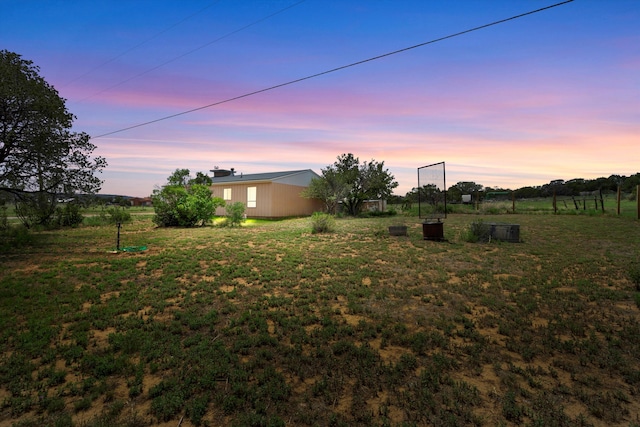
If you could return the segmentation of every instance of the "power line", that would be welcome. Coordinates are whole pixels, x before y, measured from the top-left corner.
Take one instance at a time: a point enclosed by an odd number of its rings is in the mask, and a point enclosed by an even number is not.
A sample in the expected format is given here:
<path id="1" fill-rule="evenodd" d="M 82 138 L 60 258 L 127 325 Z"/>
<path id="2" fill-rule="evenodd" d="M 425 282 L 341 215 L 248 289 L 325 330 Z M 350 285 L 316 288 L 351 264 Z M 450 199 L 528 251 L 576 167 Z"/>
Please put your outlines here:
<path id="1" fill-rule="evenodd" d="M 304 77 L 251 92 L 199 107 L 177 113 L 153 120 L 130 126 L 113 131 L 93 137 L 92 139 L 100 138 L 144 126 L 166 120 L 230 102 L 290 85 L 345 69 L 390 56 L 428 45 L 500 24 L 540 12 L 572 2 L 574 0 L 567 0 L 562 2 L 493 22 L 455 33 L 418 44 L 365 59 Z"/>
<path id="2" fill-rule="evenodd" d="M 201 13 L 212 6 L 221 0 L 216 0 L 203 8 L 182 19 L 176 23 L 164 29 L 150 37 L 135 45 L 129 48 L 117 55 L 113 57 L 80 75 L 65 83 L 62 87 L 64 87 L 88 75 L 132 51 L 154 39 L 176 27 L 195 16 Z"/>
<path id="3" fill-rule="evenodd" d="M 158 65 L 106 88 L 80 100 L 80 101 L 84 101 L 123 84 L 146 74 L 162 67 L 210 45 L 258 24 L 271 18 L 306 1 L 307 0 L 301 0 L 260 19 L 228 33 L 198 47 L 166 61 Z"/>

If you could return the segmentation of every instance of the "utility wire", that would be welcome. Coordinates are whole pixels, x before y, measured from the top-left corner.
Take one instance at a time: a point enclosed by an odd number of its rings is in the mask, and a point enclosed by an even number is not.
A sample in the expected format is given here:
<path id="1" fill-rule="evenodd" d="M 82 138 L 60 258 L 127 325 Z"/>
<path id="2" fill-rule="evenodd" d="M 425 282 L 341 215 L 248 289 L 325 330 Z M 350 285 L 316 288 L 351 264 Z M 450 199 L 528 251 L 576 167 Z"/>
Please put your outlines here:
<path id="1" fill-rule="evenodd" d="M 228 37 L 244 30 L 260 23 L 277 15 L 302 3 L 307 0 L 301 0 L 260 19 L 228 33 L 198 47 L 173 58 L 145 71 L 117 83 L 80 100 L 81 102 L 114 88 L 164 66 L 188 55 L 204 48 L 212 44 L 220 41 Z"/>
<path id="2" fill-rule="evenodd" d="M 216 0 L 203 8 L 186 17 L 174 24 L 164 29 L 150 37 L 135 45 L 129 48 L 117 55 L 113 57 L 80 75 L 65 83 L 62 87 L 68 86 L 70 84 L 88 75 L 121 57 L 145 44 L 154 39 L 178 26 L 184 22 L 203 12 L 204 11 L 220 1 L 221 0 Z"/>
<path id="3" fill-rule="evenodd" d="M 314 78 L 383 58 L 442 41 L 493 26 L 540 12 L 566 4 L 575 0 L 567 0 L 562 2 L 493 22 L 425 42 L 362 60 L 297 79 L 240 95 L 220 101 L 153 120 L 130 126 L 113 131 L 93 137 L 92 139 L 100 138 L 155 123 L 223 104 L 297 83 Z"/>

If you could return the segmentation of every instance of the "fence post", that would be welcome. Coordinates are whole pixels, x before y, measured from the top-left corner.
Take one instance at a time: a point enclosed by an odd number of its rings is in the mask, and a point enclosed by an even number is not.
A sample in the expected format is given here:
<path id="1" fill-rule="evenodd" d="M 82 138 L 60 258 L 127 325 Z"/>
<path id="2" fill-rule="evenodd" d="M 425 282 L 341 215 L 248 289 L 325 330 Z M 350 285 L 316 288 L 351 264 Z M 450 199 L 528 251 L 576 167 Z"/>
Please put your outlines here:
<path id="1" fill-rule="evenodd" d="M 515 193 L 513 190 L 512 195 L 512 211 L 515 215 Z"/>
<path id="2" fill-rule="evenodd" d="M 620 216 L 621 202 L 621 187 L 619 184 L 617 187 L 617 215 Z"/>
<path id="3" fill-rule="evenodd" d="M 557 213 L 556 195 L 556 192 L 554 189 L 553 196 L 553 207 L 554 213 Z"/>

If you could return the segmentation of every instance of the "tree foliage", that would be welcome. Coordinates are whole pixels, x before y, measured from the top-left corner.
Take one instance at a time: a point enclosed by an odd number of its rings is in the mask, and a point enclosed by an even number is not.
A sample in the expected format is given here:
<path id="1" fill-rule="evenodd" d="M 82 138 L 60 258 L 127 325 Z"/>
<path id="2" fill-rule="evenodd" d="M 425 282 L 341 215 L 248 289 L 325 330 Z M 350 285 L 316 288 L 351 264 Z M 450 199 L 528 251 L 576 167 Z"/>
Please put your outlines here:
<path id="1" fill-rule="evenodd" d="M 190 169 L 177 169 L 167 178 L 167 184 L 171 186 L 185 186 L 189 183 L 190 179 Z"/>
<path id="2" fill-rule="evenodd" d="M 199 184 L 209 186 L 213 185 L 212 184 L 212 178 L 207 175 L 208 174 L 204 174 L 201 172 L 197 172 L 195 178 L 191 180 L 192 185 L 193 184 Z"/>
<path id="3" fill-rule="evenodd" d="M 412 190 L 406 194 L 405 198 L 411 203 L 416 203 L 420 201 L 424 203 L 428 203 L 434 205 L 441 203 L 444 203 L 444 192 L 438 188 L 436 184 L 426 184 L 419 188 L 417 187 L 412 188 Z"/>
<path id="4" fill-rule="evenodd" d="M 152 197 L 155 214 L 153 221 L 159 226 L 177 226 L 190 227 L 198 225 L 206 225 L 213 217 L 217 208 L 226 204 L 220 197 L 212 197 L 212 192 L 209 186 L 196 183 L 190 177 L 189 169 L 177 169 L 167 180 L 167 185 L 159 189 L 154 190 Z"/>
<path id="5" fill-rule="evenodd" d="M 90 142 L 90 135 L 71 131 L 74 116 L 67 110 L 64 99 L 59 96 L 58 92 L 39 75 L 39 68 L 30 61 L 22 59 L 20 55 L 2 49 L 0 53 L 0 191 L 11 194 L 17 205 L 17 213 L 26 225 L 51 223 L 56 210 L 58 195 L 68 196 L 78 193 L 93 194 L 101 189 L 102 181 L 94 175 L 99 172 L 108 164 L 103 157 L 90 157 L 96 146 Z"/>
<path id="6" fill-rule="evenodd" d="M 361 163 L 352 153 L 339 155 L 335 163 L 322 170 L 321 178 L 313 178 L 308 188 L 302 193 L 305 197 L 322 199 L 328 213 L 335 213 L 338 203 L 342 203 L 348 215 L 358 215 L 365 200 L 374 199 L 385 199 L 391 196 L 393 191 L 398 185 L 394 178 L 384 166 L 384 162 L 377 162 L 373 160 Z"/>

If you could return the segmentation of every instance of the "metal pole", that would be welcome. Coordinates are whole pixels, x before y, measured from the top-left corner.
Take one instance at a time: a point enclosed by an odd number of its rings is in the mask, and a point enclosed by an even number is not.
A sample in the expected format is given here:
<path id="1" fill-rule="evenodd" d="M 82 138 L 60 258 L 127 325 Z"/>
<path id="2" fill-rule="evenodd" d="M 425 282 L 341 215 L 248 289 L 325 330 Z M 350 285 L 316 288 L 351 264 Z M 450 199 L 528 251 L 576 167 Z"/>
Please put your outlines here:
<path id="1" fill-rule="evenodd" d="M 420 192 L 421 194 L 420 187 L 420 168 L 417 168 L 417 180 L 418 184 L 417 189 L 418 211 L 419 216 L 417 217 L 422 218 L 421 211 L 421 201 Z"/>
<path id="2" fill-rule="evenodd" d="M 119 251 L 120 249 L 120 234 L 121 224 L 119 221 L 117 224 L 117 246 L 116 250 Z"/>
<path id="3" fill-rule="evenodd" d="M 447 218 L 447 196 L 446 177 L 446 173 L 445 162 L 442 162 L 443 166 L 443 181 L 444 189 L 443 187 L 444 203 L 444 217 Z"/>

